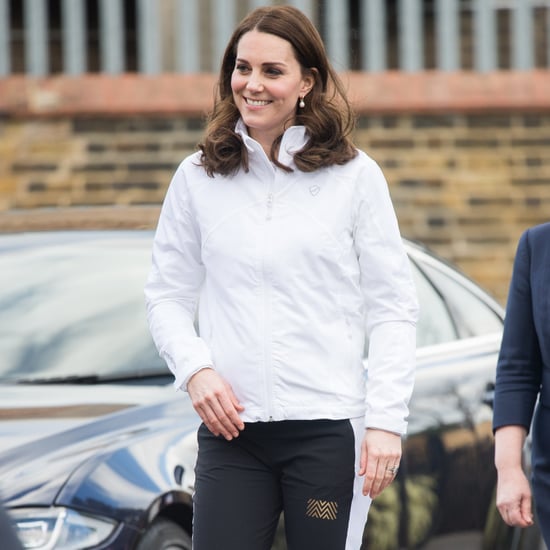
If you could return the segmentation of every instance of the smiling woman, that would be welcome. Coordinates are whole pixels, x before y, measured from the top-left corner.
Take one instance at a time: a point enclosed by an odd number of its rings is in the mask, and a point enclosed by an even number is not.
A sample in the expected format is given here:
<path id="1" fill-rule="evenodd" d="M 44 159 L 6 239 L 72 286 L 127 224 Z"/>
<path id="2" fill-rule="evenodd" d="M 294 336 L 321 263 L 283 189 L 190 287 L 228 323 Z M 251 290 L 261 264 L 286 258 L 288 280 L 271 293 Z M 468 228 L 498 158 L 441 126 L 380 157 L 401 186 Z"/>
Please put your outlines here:
<path id="1" fill-rule="evenodd" d="M 173 177 L 163 205 L 153 247 L 153 262 L 146 288 L 149 325 L 158 350 L 175 376 L 175 388 L 187 391 L 201 420 L 193 509 L 193 549 L 202 550 L 214 548 L 270 550 L 279 516 L 284 512 L 286 536 L 290 547 L 324 550 L 354 550 L 359 548 L 371 499 L 381 494 L 396 478 L 401 457 L 401 435 L 405 432 L 415 367 L 415 330 L 418 308 L 413 279 L 384 176 L 375 161 L 354 147 L 350 139 L 354 117 L 340 81 L 329 63 L 320 35 L 305 15 L 291 5 L 255 9 L 237 26 L 226 48 L 220 72 L 218 96 L 200 150 L 183 161 Z M 369 341 L 368 378 L 362 361 L 366 335 Z M 198 302 L 199 336 L 193 324 Z M 214 516 L 219 529 L 210 528 Z"/>

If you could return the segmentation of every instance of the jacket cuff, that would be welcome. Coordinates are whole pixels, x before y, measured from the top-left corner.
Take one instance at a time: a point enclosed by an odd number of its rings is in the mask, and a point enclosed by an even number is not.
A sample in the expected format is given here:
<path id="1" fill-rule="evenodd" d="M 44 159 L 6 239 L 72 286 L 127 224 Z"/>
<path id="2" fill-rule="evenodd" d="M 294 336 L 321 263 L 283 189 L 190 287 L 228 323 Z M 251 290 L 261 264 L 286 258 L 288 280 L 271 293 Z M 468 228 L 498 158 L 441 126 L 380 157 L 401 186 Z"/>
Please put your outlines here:
<path id="1" fill-rule="evenodd" d="M 387 415 L 381 415 L 377 416 L 367 412 L 365 419 L 365 428 L 378 429 L 393 433 L 399 435 L 405 435 L 407 431 L 407 422 L 403 420 L 401 421 L 394 419 L 388 419 Z"/>
<path id="2" fill-rule="evenodd" d="M 175 379 L 173 384 L 177 392 L 178 391 L 182 391 L 187 392 L 187 385 L 190 379 L 198 372 L 204 369 L 208 368 L 212 369 L 214 368 L 212 364 L 205 364 L 197 367 L 188 373 L 180 372 L 176 373 Z"/>

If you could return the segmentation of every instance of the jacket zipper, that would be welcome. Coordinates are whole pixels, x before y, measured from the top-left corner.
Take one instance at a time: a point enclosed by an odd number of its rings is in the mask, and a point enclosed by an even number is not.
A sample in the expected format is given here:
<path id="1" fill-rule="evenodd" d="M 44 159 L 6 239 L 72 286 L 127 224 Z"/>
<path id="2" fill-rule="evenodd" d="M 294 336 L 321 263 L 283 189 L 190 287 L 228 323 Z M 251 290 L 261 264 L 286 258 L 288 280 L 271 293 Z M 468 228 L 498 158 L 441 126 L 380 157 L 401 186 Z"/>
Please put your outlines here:
<path id="1" fill-rule="evenodd" d="M 264 347 L 265 401 L 267 409 L 268 421 L 273 421 L 273 404 L 272 400 L 273 390 L 272 380 L 271 335 L 271 283 L 269 273 L 269 264 L 267 256 L 271 249 L 268 239 L 269 228 L 268 223 L 272 220 L 273 203 L 274 197 L 272 192 L 269 192 L 267 197 L 266 212 L 266 224 L 264 228 L 264 245 L 263 272 L 264 322 Z"/>
<path id="2" fill-rule="evenodd" d="M 269 192 L 267 199 L 267 209 L 266 220 L 268 221 L 272 219 L 273 201 L 273 193 Z"/>

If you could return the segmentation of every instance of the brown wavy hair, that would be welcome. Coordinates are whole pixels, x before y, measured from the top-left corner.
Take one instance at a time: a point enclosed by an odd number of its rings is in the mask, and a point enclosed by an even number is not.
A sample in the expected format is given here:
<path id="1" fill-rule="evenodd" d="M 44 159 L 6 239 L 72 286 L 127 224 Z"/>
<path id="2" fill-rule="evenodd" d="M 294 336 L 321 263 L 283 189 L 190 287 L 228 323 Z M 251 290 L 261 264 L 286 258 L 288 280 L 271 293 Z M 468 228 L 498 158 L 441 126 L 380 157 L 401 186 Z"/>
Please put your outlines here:
<path id="1" fill-rule="evenodd" d="M 355 126 L 355 117 L 341 81 L 329 61 L 320 35 L 309 19 L 299 10 L 291 6 L 260 7 L 251 12 L 236 28 L 226 48 L 222 61 L 214 106 L 209 116 L 204 140 L 198 147 L 202 153 L 200 162 L 210 177 L 216 174 L 227 175 L 234 174 L 241 167 L 248 172 L 248 154 L 241 138 L 234 130 L 240 115 L 233 98 L 231 79 L 235 65 L 238 43 L 244 34 L 254 30 L 275 35 L 289 42 L 304 74 L 309 73 L 314 77 L 314 86 L 307 96 L 306 106 L 296 111 L 295 123 L 305 126 L 309 138 L 305 146 L 293 156 L 298 169 L 305 172 L 311 172 L 319 168 L 339 164 L 344 164 L 356 156 L 357 152 L 349 137 Z M 277 152 L 282 138 L 282 134 L 273 143 L 270 156 L 276 165 L 287 171 L 292 170 L 277 161 Z"/>

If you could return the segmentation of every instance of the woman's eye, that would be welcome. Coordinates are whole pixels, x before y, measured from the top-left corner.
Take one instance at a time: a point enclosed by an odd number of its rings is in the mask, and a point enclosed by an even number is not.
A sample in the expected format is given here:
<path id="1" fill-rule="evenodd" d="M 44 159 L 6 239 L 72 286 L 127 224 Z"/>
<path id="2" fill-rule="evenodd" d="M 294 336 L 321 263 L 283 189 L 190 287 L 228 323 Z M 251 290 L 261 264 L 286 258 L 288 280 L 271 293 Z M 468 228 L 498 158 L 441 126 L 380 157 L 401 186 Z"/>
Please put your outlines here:
<path id="1" fill-rule="evenodd" d="M 278 76 L 282 74 L 280 70 L 272 68 L 268 69 L 266 69 L 266 74 L 268 74 L 270 76 Z"/>
<path id="2" fill-rule="evenodd" d="M 249 70 L 248 66 L 240 64 L 239 64 L 235 67 L 238 72 L 243 73 L 247 72 Z"/>

